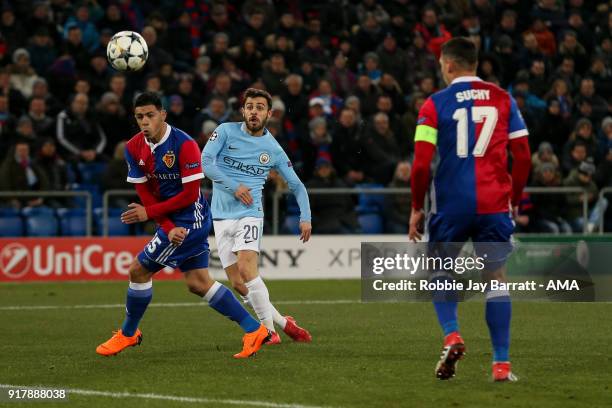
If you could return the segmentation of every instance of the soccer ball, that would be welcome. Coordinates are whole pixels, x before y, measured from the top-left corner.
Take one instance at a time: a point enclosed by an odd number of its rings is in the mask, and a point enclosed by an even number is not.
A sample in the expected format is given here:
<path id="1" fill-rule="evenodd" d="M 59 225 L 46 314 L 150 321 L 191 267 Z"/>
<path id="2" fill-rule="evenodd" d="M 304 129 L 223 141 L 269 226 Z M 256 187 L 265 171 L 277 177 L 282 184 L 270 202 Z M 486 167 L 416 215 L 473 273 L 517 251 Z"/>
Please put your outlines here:
<path id="1" fill-rule="evenodd" d="M 137 71 L 143 67 L 148 57 L 148 47 L 146 42 L 140 34 L 132 31 L 122 31 L 113 35 L 107 46 L 107 58 L 112 67 L 121 71 Z"/>

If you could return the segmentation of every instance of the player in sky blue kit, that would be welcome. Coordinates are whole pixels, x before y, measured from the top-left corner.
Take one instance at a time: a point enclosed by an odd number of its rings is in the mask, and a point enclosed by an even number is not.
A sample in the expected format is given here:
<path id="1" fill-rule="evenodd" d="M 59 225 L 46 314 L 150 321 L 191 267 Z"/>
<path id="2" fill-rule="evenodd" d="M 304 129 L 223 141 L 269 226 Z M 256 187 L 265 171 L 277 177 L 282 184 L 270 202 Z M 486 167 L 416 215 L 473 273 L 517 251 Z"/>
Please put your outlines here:
<path id="1" fill-rule="evenodd" d="M 412 240 L 421 239 L 420 227 L 424 220 L 423 207 L 425 194 L 430 184 L 431 210 L 427 225 L 430 247 L 446 251 L 454 246 L 445 243 L 463 243 L 471 238 L 478 255 L 488 255 L 483 276 L 485 280 L 505 281 L 505 261 L 512 249 L 510 242 L 513 230 L 512 209 L 516 210 L 529 174 L 531 160 L 527 138 L 528 131 L 513 98 L 504 90 L 475 76 L 478 59 L 476 46 L 469 40 L 459 36 L 443 44 L 440 62 L 442 75 L 448 87 L 429 97 L 420 109 L 415 136 L 415 154 L 411 184 L 413 201 L 409 235 Z M 511 303 L 508 290 L 489 290 L 486 295 L 486 320 L 489 328 L 493 350 L 492 376 L 495 381 L 512 381 L 517 379 L 512 373 L 509 358 Z M 465 344 L 459 333 L 456 294 L 451 291 L 434 292 L 433 300 L 438 319 L 445 335 L 442 355 L 435 369 L 437 378 L 448 379 L 454 377 L 456 363 L 465 353 Z M 436 148 L 440 158 L 434 177 L 430 181 L 430 167 Z M 454 279 L 443 271 L 433 271 L 432 280 L 446 281 Z M 512 155 L 512 172 L 508 173 L 508 149 Z"/>
<path id="2" fill-rule="evenodd" d="M 242 111 L 244 122 L 222 124 L 213 132 L 202 153 L 202 161 L 205 175 L 213 181 L 212 211 L 216 241 L 221 262 L 233 286 L 252 307 L 260 320 L 273 334 L 268 344 L 277 344 L 281 341 L 273 323 L 279 325 L 294 341 L 311 342 L 311 336 L 306 330 L 298 326 L 292 316 L 282 316 L 270 302 L 268 289 L 258 273 L 258 257 L 263 229 L 262 191 L 270 170 L 275 169 L 284 177 L 297 200 L 300 210 L 300 238 L 304 243 L 309 240 L 311 233 L 311 213 L 306 189 L 297 176 L 287 155 L 265 126 L 272 113 L 271 106 L 271 97 L 266 91 L 250 88 L 245 91 Z"/>
<path id="3" fill-rule="evenodd" d="M 200 190 L 200 183 L 203 176 L 199 148 L 194 140 L 182 131 L 165 123 L 166 113 L 162 108 L 161 100 L 156 94 L 144 92 L 137 97 L 134 104 L 135 117 L 141 131 L 127 142 L 125 155 L 128 166 L 128 182 L 135 184 L 138 195 L 144 205 L 133 203 L 129 205 L 130 209 L 121 215 L 122 222 L 129 224 L 154 219 L 159 226 L 153 238 L 133 262 L 129 269 L 130 279 L 126 303 L 126 316 L 122 326 L 110 339 L 97 347 L 96 352 L 105 356 L 117 354 L 124 349 L 141 343 L 142 335 L 138 325 L 152 298 L 152 276 L 164 267 L 181 268 L 190 291 L 206 300 L 213 309 L 239 324 L 244 331 L 243 350 L 234 358 L 245 358 L 254 354 L 271 336 L 265 326 L 252 317 L 228 288 L 211 278 L 208 272 L 209 250 L 207 240 L 211 225 L 210 209 Z"/>

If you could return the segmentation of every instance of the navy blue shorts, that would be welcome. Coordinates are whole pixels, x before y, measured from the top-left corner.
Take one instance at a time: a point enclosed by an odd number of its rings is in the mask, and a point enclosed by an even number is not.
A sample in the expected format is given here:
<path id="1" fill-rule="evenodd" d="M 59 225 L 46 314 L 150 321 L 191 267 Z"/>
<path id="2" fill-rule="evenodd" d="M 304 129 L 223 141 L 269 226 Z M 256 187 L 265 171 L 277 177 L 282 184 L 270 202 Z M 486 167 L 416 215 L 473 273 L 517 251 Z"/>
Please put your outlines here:
<path id="1" fill-rule="evenodd" d="M 509 212 L 504 213 L 463 215 L 430 214 L 427 226 L 428 228 L 429 240 L 440 256 L 446 256 L 455 257 L 465 242 L 472 239 L 477 256 L 486 256 L 487 269 L 497 268 L 505 262 L 514 248 L 511 241 L 514 228 L 514 223 Z"/>
<path id="2" fill-rule="evenodd" d="M 151 272 L 156 272 L 166 267 L 177 268 L 184 272 L 196 269 L 208 268 L 209 260 L 209 252 L 208 235 L 210 228 L 203 227 L 196 229 L 188 229 L 188 233 L 182 244 L 177 246 L 170 242 L 165 232 L 159 227 L 153 238 L 137 256 L 138 260 L 144 268 Z"/>

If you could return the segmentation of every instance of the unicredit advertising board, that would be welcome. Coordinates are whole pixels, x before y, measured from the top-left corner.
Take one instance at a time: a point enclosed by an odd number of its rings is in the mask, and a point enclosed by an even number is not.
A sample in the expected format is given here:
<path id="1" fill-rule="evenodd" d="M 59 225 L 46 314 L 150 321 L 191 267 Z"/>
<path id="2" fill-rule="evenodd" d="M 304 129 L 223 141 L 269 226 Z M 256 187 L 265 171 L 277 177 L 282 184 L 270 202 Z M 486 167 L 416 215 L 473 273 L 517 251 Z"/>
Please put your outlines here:
<path id="1" fill-rule="evenodd" d="M 134 257 L 140 252 L 150 239 L 146 237 L 121 237 L 107 238 L 96 237 L 88 238 L 0 238 L 0 282 L 39 281 L 110 280 L 127 280 L 129 267 Z M 398 240 L 399 236 L 315 236 L 305 245 L 295 236 L 269 236 L 263 238 L 260 260 L 260 270 L 265 279 L 358 279 L 360 275 L 360 246 L 362 241 L 392 242 Z M 210 238 L 211 255 L 210 260 L 210 270 L 215 278 L 223 278 L 224 274 L 217 255 L 214 237 Z M 183 279 L 180 271 L 167 268 L 156 274 L 155 279 Z"/>

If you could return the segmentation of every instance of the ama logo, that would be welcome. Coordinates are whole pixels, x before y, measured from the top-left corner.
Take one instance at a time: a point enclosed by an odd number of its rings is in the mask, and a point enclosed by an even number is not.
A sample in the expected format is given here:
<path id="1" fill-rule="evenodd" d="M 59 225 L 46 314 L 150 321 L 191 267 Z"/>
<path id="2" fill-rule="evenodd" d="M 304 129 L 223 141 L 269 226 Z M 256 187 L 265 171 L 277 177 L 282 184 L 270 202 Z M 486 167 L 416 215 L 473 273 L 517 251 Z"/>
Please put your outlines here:
<path id="1" fill-rule="evenodd" d="M 0 253 L 0 270 L 8 277 L 14 279 L 20 278 L 26 274 L 30 268 L 31 263 L 31 259 L 29 251 L 26 247 L 18 243 L 12 243 L 3 247 L 2 251 Z"/>

